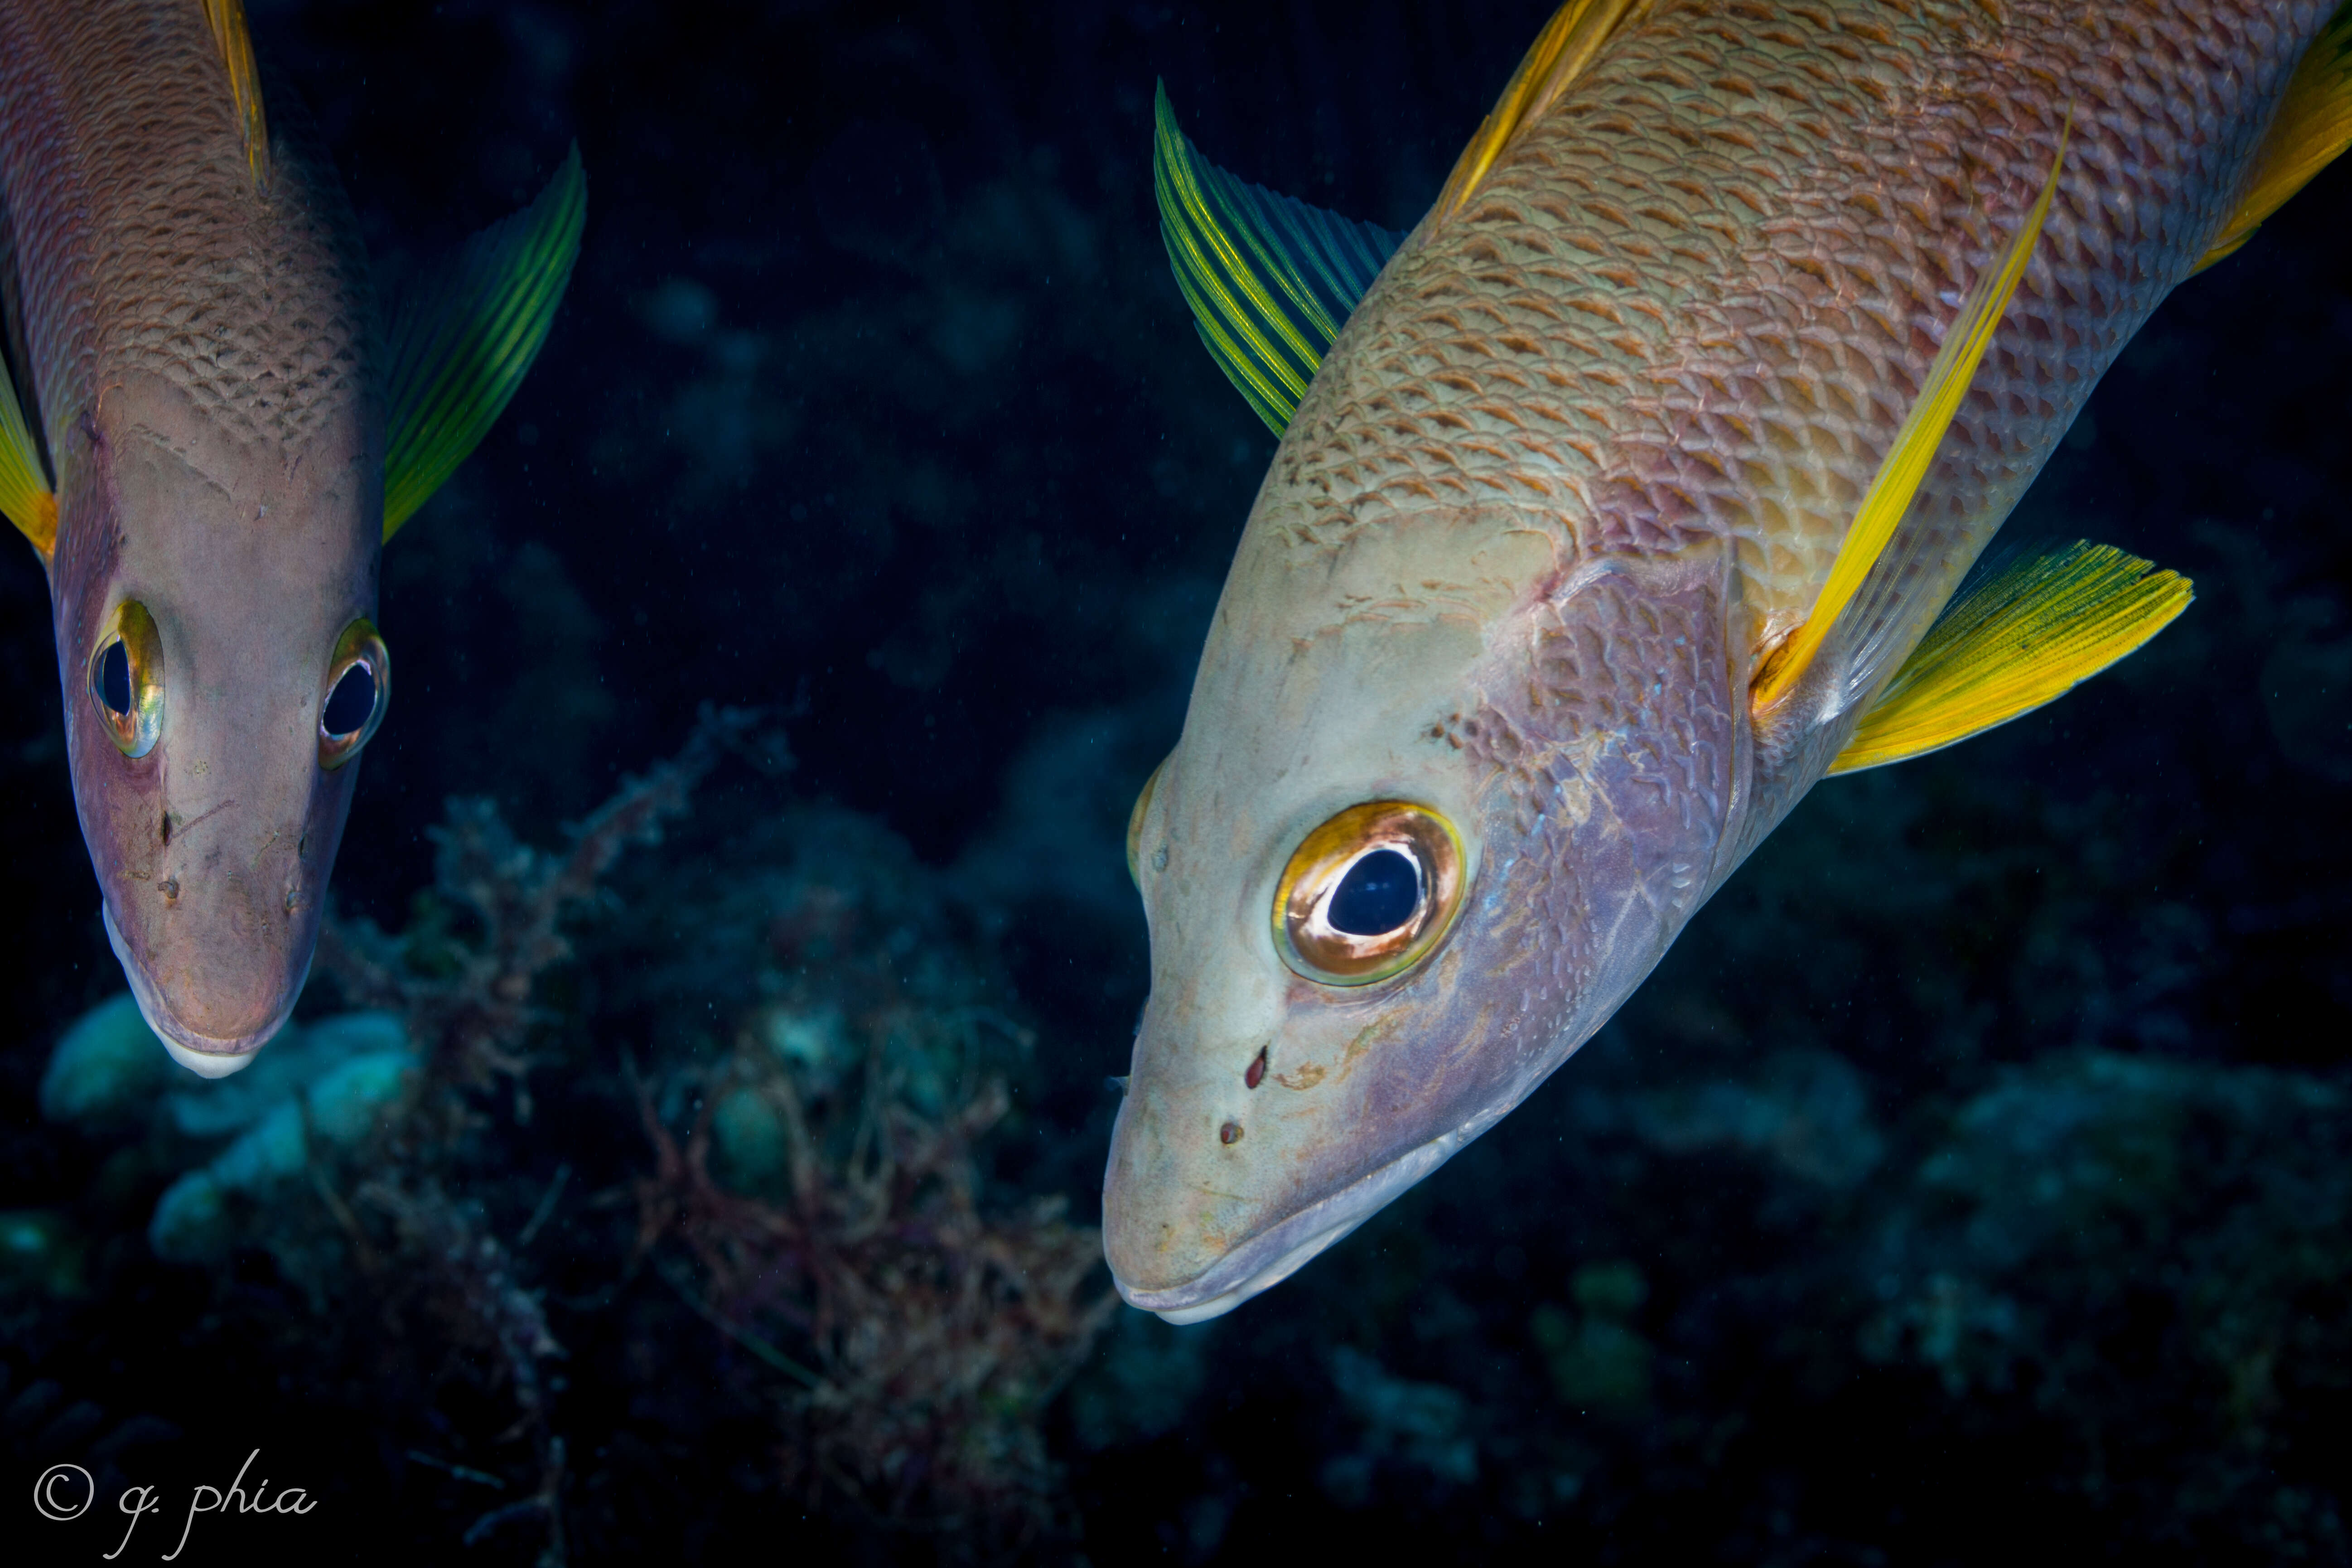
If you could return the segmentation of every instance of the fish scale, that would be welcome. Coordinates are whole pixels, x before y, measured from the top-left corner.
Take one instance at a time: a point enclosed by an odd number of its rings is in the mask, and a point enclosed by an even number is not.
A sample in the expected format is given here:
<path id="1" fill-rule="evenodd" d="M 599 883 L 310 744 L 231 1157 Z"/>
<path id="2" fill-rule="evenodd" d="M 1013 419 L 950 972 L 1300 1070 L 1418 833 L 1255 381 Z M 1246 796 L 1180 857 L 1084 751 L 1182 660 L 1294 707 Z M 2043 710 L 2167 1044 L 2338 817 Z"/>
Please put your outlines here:
<path id="1" fill-rule="evenodd" d="M 19 124 L 1 138 L 0 190 L 6 191 L 23 279 L 24 329 L 51 453 L 70 452 L 69 429 L 102 388 L 131 374 L 150 373 L 185 391 L 204 415 L 243 439 L 291 443 L 360 404 L 374 374 L 374 298 L 356 221 L 290 91 L 273 92 L 274 175 L 268 197 L 256 194 L 215 37 L 198 4 L 11 5 L 0 26 L 0 111 Z"/>
<path id="2" fill-rule="evenodd" d="M 2040 249 L 1912 517 L 1948 539 L 1931 570 L 1954 581 L 2020 495 L 2121 345 L 2205 250 L 2301 46 L 2327 7 L 2171 5 L 2125 23 L 2084 7 L 2015 6 L 2005 27 L 1949 48 L 1948 17 L 1972 8 L 1660 4 L 1628 31 L 1490 174 L 1465 211 L 1411 239 L 1341 333 L 1293 423 L 1261 506 L 1302 508 L 1297 541 L 1323 540 L 1445 497 L 1503 497 L 1528 521 L 1572 531 L 1575 555 L 1673 553 L 1714 537 L 1736 541 L 1741 595 L 1769 639 L 1801 618 L 1965 289 L 2030 205 L 2074 100 L 2075 135 Z"/>

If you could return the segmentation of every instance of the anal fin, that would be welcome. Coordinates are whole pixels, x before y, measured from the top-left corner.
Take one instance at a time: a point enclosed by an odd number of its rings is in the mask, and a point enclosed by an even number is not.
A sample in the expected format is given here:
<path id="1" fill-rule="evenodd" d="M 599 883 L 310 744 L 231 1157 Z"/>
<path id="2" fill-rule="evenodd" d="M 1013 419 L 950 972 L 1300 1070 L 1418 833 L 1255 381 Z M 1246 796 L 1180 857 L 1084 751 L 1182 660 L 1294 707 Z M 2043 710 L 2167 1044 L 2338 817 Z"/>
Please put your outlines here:
<path id="1" fill-rule="evenodd" d="M 1917 757 L 1975 736 L 2041 707 L 2137 650 L 2181 613 L 2194 596 L 2189 580 L 2111 546 L 2081 542 L 2023 557 L 1989 576 L 1948 607 L 1863 718 L 1828 772 L 1850 773 Z"/>

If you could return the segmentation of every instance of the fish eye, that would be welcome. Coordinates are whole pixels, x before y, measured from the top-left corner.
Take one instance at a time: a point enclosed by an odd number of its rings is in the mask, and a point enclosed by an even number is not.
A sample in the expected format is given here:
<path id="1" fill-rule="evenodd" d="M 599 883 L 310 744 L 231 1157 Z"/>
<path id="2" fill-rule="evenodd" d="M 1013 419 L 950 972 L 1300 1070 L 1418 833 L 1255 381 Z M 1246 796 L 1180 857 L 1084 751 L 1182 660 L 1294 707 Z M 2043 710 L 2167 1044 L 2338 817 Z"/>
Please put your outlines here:
<path id="1" fill-rule="evenodd" d="M 132 706 L 130 664 L 127 647 L 119 637 L 106 644 L 100 655 L 96 689 L 101 702 L 108 711 L 117 718 L 128 717 Z"/>
<path id="2" fill-rule="evenodd" d="M 1142 826 L 1159 781 L 1165 769 L 1169 759 L 1163 758 L 1145 782 L 1131 809 L 1126 835 L 1126 860 L 1131 879 L 1140 890 L 1139 854 Z"/>
<path id="3" fill-rule="evenodd" d="M 99 716 L 120 751 L 132 759 L 146 756 L 160 737 L 163 710 L 163 658 L 160 633 L 143 604 L 127 599 L 111 613 L 95 646 L 89 664 L 89 689 Z"/>
<path id="4" fill-rule="evenodd" d="M 339 638 L 328 666 L 319 723 L 319 745 L 321 766 L 329 770 L 337 769 L 357 753 L 380 726 L 389 700 L 389 658 L 387 647 L 371 622 L 362 616 L 347 626 Z"/>
<path id="5" fill-rule="evenodd" d="M 364 659 L 350 664 L 331 692 L 321 716 L 320 729 L 323 736 L 334 740 L 359 732 L 373 715 L 376 700 L 376 687 L 372 669 Z"/>
<path id="6" fill-rule="evenodd" d="M 1462 905 L 1463 853 L 1456 833 L 1443 815 L 1410 802 L 1377 801 L 1348 808 L 1312 831 L 1295 850 L 1276 888 L 1273 914 L 1277 946 L 1289 967 L 1305 978 L 1331 985 L 1365 985 L 1401 973 L 1434 950 Z"/>

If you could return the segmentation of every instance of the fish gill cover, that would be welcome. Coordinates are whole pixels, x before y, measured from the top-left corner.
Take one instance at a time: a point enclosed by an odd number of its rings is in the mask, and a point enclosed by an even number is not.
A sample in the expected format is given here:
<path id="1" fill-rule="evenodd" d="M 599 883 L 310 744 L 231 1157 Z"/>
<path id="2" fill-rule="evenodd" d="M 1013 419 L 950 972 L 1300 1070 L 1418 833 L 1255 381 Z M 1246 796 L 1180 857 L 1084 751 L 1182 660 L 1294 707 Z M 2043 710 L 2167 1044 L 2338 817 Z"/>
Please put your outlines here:
<path id="1" fill-rule="evenodd" d="M 197 1518 L 185 1560 L 290 1549 L 343 1561 L 1250 1561 L 1285 1549 L 1469 1559 L 1981 1561 L 2022 1537 L 2152 1561 L 2352 1559 L 2337 1436 L 2352 1415 L 2352 552 L 2342 414 L 2352 399 L 2351 178 L 2334 169 L 2168 301 L 2105 382 L 2009 528 L 2035 542 L 2096 537 L 2196 577 L 2198 605 L 2117 671 L 1980 741 L 1817 789 L 1565 1077 L 1314 1268 L 1223 1320 L 1185 1331 L 1111 1305 L 1095 1237 L 1102 1153 L 1147 971 L 1120 837 L 1134 794 L 1175 738 L 1208 613 L 1273 440 L 1200 347 L 1162 247 L 1150 179 L 1154 79 L 1237 177 L 1394 229 L 1412 226 L 1547 12 L 1542 4 L 927 6 L 359 6 L 253 4 L 257 48 L 319 119 L 379 259 L 415 269 L 541 190 L 576 137 L 598 198 L 562 321 L 499 426 L 386 554 L 383 625 L 402 647 L 403 706 L 370 747 L 320 965 L 291 1032 L 242 1078 L 196 1084 L 126 1018 L 67 790 L 45 587 L 31 551 L 0 558 L 12 969 L 0 1131 L 0 1435 L 18 1509 L 47 1466 L 80 1464 L 105 1497 L 84 1520 L 11 1519 L 11 1548 L 79 1562 L 114 1547 L 125 1486 L 169 1495 L 130 1553 L 167 1552 L 194 1486 L 226 1487 L 248 1449 L 313 1512 Z"/>

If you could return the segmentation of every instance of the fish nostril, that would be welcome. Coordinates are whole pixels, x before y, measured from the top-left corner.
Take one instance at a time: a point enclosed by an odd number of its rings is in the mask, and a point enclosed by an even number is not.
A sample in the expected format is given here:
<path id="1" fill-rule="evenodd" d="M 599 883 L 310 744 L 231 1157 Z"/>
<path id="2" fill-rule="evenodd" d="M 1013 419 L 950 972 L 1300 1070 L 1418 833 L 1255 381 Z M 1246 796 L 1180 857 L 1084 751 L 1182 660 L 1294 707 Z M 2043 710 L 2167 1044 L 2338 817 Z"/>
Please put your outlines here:
<path id="1" fill-rule="evenodd" d="M 1220 1140 L 1223 1144 L 1231 1145 L 1240 1141 L 1244 1133 L 1240 1122 L 1234 1121 L 1227 1121 L 1220 1130 Z"/>
<path id="2" fill-rule="evenodd" d="M 180 892 L 180 887 L 175 878 L 167 878 L 159 885 L 159 889 L 168 904 L 175 903 Z"/>
<path id="3" fill-rule="evenodd" d="M 160 841 L 164 847 L 168 847 L 172 838 L 173 828 L 173 818 L 168 810 L 162 815 L 159 831 Z"/>
<path id="4" fill-rule="evenodd" d="M 1245 1088 L 1255 1089 L 1263 1080 L 1267 1069 L 1270 1047 L 1262 1047 L 1245 1072 Z"/>

